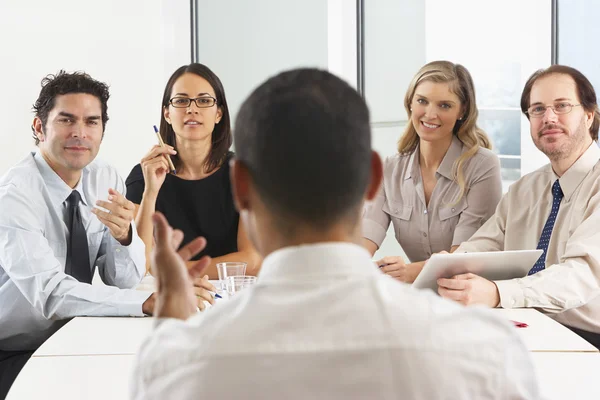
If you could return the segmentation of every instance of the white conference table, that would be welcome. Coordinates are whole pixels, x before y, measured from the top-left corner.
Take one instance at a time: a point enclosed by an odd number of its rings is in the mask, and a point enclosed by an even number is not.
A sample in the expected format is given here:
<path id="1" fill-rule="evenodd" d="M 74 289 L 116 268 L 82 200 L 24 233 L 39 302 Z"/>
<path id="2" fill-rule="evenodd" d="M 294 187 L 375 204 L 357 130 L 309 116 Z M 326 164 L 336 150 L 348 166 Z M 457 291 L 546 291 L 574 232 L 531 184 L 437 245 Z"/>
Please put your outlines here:
<path id="1" fill-rule="evenodd" d="M 543 314 L 533 309 L 493 309 L 492 312 L 500 315 L 507 320 L 512 320 L 520 322 L 525 322 L 528 326 L 524 328 L 516 328 L 522 339 L 529 350 L 533 352 L 584 352 L 599 353 L 596 348 L 564 326 Z"/>
<path id="2" fill-rule="evenodd" d="M 136 353 L 143 340 L 151 330 L 153 320 L 149 318 L 101 318 L 79 317 L 70 321 L 43 344 L 27 363 L 15 381 L 6 400 L 26 400 L 38 398 L 71 400 L 69 399 L 127 399 L 129 395 L 129 384 Z M 539 380 L 547 399 L 600 399 L 600 387 L 596 383 L 597 371 L 600 371 L 600 353 L 592 346 L 563 326 L 533 309 L 519 309 L 513 310 L 495 309 L 490 311 L 499 314 L 504 318 L 527 323 L 528 328 L 516 328 L 531 352 L 538 371 Z"/>
<path id="3" fill-rule="evenodd" d="M 29 361 L 11 389 L 6 400 L 37 399 L 52 399 L 125 400 L 129 398 L 130 388 L 130 379 L 135 359 L 134 355 L 97 355 L 93 356 L 68 356 L 34 357 Z M 600 385 L 596 385 L 598 372 L 600 368 L 600 353 L 534 352 L 532 356 L 537 371 L 543 398 L 547 400 L 563 400 L 567 399 L 582 400 L 600 400 Z"/>

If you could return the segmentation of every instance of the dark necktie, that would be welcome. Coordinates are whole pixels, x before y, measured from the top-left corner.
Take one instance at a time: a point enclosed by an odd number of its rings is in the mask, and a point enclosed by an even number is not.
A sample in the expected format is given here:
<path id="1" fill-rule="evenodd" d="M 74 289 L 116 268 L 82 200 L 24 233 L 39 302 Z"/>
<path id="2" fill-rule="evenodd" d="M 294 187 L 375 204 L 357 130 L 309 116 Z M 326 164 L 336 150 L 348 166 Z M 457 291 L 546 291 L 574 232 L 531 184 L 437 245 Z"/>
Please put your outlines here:
<path id="1" fill-rule="evenodd" d="M 82 220 L 79 208 L 79 204 L 81 197 L 78 191 L 74 190 L 68 198 L 70 220 L 69 233 L 69 238 L 66 261 L 65 272 L 81 282 L 91 284 L 92 280 L 92 275 L 89 258 L 89 252 L 86 232 Z"/>
<path id="2" fill-rule="evenodd" d="M 529 272 L 528 275 L 534 274 L 544 269 L 548 245 L 559 209 L 561 201 L 564 195 L 561 188 L 558 180 L 556 180 L 552 187 L 553 202 L 550 214 L 544 226 L 537 248 L 543 250 L 543 254 L 539 258 Z"/>

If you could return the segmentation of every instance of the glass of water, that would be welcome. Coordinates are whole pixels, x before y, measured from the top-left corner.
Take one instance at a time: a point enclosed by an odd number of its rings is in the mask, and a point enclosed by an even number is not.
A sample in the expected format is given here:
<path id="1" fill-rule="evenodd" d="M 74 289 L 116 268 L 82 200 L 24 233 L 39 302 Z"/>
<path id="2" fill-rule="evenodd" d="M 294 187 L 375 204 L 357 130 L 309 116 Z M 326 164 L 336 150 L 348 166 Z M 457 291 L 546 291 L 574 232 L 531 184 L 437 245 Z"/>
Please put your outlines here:
<path id="1" fill-rule="evenodd" d="M 239 292 L 251 286 L 256 283 L 256 276 L 229 276 L 226 281 L 226 289 L 227 293 L 230 297 Z"/>
<path id="2" fill-rule="evenodd" d="M 226 282 L 228 277 L 235 276 L 245 276 L 246 269 L 247 265 L 245 262 L 224 262 L 218 263 L 216 265 L 218 273 L 220 288 L 222 291 L 226 291 Z"/>

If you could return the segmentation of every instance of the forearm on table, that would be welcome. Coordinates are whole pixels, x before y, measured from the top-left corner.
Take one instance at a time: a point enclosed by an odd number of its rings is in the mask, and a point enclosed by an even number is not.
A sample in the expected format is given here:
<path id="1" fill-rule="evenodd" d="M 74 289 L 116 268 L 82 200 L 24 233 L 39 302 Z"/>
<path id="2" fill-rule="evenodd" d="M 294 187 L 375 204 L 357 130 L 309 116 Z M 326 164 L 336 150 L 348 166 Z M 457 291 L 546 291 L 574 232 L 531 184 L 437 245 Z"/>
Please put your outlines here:
<path id="1" fill-rule="evenodd" d="M 141 203 L 140 203 L 135 220 L 138 235 L 145 245 L 146 267 L 146 271 L 150 271 L 150 256 L 153 245 L 153 233 L 152 216 L 155 212 L 156 200 L 156 194 L 144 192 Z"/>
<path id="2" fill-rule="evenodd" d="M 255 276 L 259 271 L 262 263 L 262 259 L 259 254 L 254 251 L 248 250 L 243 250 L 211 259 L 211 263 L 206 269 L 203 274 L 208 275 L 210 279 L 218 279 L 218 274 L 216 266 L 217 263 L 226 262 L 247 262 L 246 274 Z M 197 261 L 188 261 L 187 263 L 188 269 Z"/>

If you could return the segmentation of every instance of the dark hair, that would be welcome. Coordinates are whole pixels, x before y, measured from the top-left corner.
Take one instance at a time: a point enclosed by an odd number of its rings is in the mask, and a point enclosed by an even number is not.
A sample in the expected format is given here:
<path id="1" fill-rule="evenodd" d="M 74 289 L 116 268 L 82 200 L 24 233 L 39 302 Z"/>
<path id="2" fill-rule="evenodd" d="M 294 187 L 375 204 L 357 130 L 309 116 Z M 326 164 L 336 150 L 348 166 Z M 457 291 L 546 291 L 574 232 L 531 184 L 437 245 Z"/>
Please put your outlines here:
<path id="1" fill-rule="evenodd" d="M 541 69 L 535 72 L 531 75 L 526 83 L 521 96 L 521 109 L 528 119 L 530 118 L 526 112 L 530 105 L 530 96 L 533 85 L 539 79 L 554 74 L 564 74 L 570 76 L 575 82 L 579 99 L 583 108 L 587 112 L 593 112 L 594 118 L 589 131 L 593 140 L 598 141 L 598 133 L 600 126 L 600 116 L 598 107 L 596 94 L 594 88 L 590 82 L 581 72 L 574 68 L 563 65 L 553 65 L 545 69 Z"/>
<path id="2" fill-rule="evenodd" d="M 164 109 L 169 106 L 169 102 L 173 87 L 178 78 L 187 73 L 193 73 L 205 79 L 211 86 L 215 92 L 216 100 L 216 105 L 222 110 L 222 116 L 219 124 L 215 125 L 212 135 L 211 148 L 204 165 L 205 172 L 209 172 L 220 166 L 224 162 L 229 149 L 232 143 L 232 136 L 229 112 L 223 86 L 217 75 L 206 66 L 199 63 L 194 63 L 178 68 L 170 77 L 166 85 L 163 96 L 161 109 L 160 134 L 164 142 L 172 146 L 177 150 L 175 133 L 171 125 L 166 122 L 164 115 Z M 171 156 L 177 169 L 180 166 L 181 162 L 178 155 Z"/>
<path id="3" fill-rule="evenodd" d="M 108 85 L 94 79 L 85 72 L 77 71 L 70 74 L 61 69 L 56 75 L 51 74 L 42 79 L 41 84 L 42 88 L 38 98 L 33 106 L 33 110 L 36 117 L 40 118 L 43 127 L 46 126 L 48 115 L 55 105 L 56 96 L 69 94 L 84 93 L 92 95 L 98 98 L 101 104 L 102 112 L 102 128 L 104 132 L 108 120 L 107 109 L 107 102 L 110 96 Z M 33 136 L 36 145 L 40 144 L 35 131 L 32 125 Z"/>
<path id="4" fill-rule="evenodd" d="M 327 228 L 342 218 L 351 216 L 361 203 L 369 181 L 371 162 L 371 136 L 368 109 L 365 102 L 355 90 L 342 80 L 326 71 L 314 69 L 298 69 L 282 73 L 269 79 L 253 91 L 243 104 L 237 117 L 235 130 L 236 156 L 248 169 L 257 190 L 265 204 L 280 216 L 280 228 L 289 229 L 296 222 L 307 223 L 320 229 Z"/>

